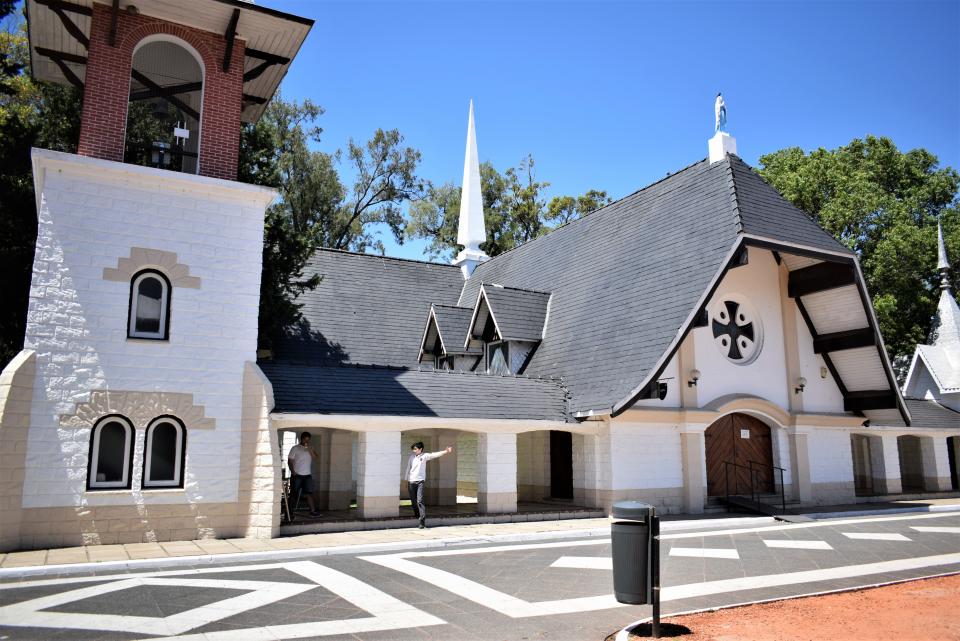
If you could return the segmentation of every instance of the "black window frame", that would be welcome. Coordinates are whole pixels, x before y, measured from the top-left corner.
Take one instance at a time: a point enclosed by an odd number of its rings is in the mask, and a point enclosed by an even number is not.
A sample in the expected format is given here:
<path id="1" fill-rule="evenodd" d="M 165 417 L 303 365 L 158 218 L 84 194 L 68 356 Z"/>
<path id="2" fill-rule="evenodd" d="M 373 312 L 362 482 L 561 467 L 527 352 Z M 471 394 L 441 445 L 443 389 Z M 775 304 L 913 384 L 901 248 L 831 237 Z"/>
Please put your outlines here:
<path id="1" fill-rule="evenodd" d="M 167 490 L 172 489 L 183 489 L 185 479 L 185 467 L 187 440 L 187 430 L 183 422 L 174 415 L 160 415 L 151 420 L 144 432 L 144 441 L 141 482 L 140 486 L 143 491 Z M 155 427 L 162 422 L 168 422 L 173 424 L 179 429 L 180 439 L 180 453 L 179 460 L 175 462 L 175 466 L 178 470 L 178 482 L 174 484 L 166 484 L 160 485 L 150 484 L 147 474 L 147 468 L 152 447 L 150 439 Z"/>
<path id="2" fill-rule="evenodd" d="M 88 453 L 87 476 L 86 491 L 106 491 L 131 490 L 133 481 L 133 463 L 136 446 L 137 431 L 132 421 L 127 417 L 121 414 L 108 414 L 98 419 L 91 430 Z M 122 485 L 94 485 L 95 481 L 94 454 L 99 465 L 100 459 L 99 452 L 94 448 L 98 441 L 97 437 L 101 429 L 107 424 L 115 421 L 125 425 L 129 431 L 129 451 L 125 459 L 126 473 L 126 483 Z"/>
<path id="3" fill-rule="evenodd" d="M 130 281 L 127 320 L 127 338 L 136 340 L 169 341 L 170 337 L 170 323 L 172 300 L 172 285 L 165 274 L 155 268 L 147 268 L 139 271 L 132 276 Z M 147 275 L 158 276 L 166 290 L 166 298 L 163 313 L 162 336 L 152 336 L 132 335 L 135 329 L 134 320 L 134 314 L 135 286 L 140 278 Z"/>

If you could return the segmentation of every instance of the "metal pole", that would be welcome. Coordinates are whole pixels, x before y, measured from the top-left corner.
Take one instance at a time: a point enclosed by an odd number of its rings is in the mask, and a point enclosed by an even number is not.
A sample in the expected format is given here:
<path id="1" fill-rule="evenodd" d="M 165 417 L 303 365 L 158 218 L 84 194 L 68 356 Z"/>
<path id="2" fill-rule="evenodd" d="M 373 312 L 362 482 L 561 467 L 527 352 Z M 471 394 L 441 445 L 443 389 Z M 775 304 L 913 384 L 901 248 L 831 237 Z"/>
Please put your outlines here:
<path id="1" fill-rule="evenodd" d="M 651 557 L 650 561 L 651 567 L 652 601 L 652 638 L 660 638 L 660 561 L 659 518 L 654 511 L 651 521 Z"/>

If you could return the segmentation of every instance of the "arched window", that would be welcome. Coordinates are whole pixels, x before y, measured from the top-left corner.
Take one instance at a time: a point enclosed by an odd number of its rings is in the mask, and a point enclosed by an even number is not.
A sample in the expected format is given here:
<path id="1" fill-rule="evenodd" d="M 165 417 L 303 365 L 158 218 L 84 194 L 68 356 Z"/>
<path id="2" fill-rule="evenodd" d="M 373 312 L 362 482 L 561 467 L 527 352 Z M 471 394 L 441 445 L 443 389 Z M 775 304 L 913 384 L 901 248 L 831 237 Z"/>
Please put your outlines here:
<path id="1" fill-rule="evenodd" d="M 170 284 L 166 277 L 157 271 L 145 270 L 136 274 L 131 282 L 128 328 L 128 337 L 164 340 L 168 339 L 170 292 Z"/>
<path id="2" fill-rule="evenodd" d="M 174 487 L 182 487 L 186 432 L 184 426 L 178 419 L 171 417 L 161 417 L 154 420 L 147 428 L 145 442 L 143 488 Z"/>
<path id="3" fill-rule="evenodd" d="M 199 171 L 199 143 L 204 77 L 204 71 L 199 54 L 184 42 L 172 37 L 155 36 L 145 39 L 136 49 L 132 60 L 124 158 L 124 162 L 194 174 Z"/>
<path id="4" fill-rule="evenodd" d="M 92 429 L 88 477 L 88 489 L 130 489 L 130 473 L 134 431 L 131 423 L 124 417 L 118 415 L 104 417 Z"/>

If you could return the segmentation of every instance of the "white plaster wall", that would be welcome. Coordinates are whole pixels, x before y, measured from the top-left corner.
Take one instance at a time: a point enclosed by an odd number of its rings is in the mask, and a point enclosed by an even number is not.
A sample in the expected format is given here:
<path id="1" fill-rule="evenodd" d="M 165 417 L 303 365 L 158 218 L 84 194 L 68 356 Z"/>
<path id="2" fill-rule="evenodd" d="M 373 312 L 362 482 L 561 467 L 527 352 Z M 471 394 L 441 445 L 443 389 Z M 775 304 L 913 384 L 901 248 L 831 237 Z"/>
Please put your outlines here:
<path id="1" fill-rule="evenodd" d="M 819 429 L 812 429 L 807 436 L 810 465 L 810 477 L 811 483 L 826 483 L 853 482 L 853 463 L 849 432 L 839 430 Z"/>
<path id="2" fill-rule="evenodd" d="M 677 425 L 664 424 L 660 425 L 614 421 L 610 425 L 610 465 L 611 475 L 609 489 L 634 489 L 675 488 L 683 486 L 680 432 Z"/>
<path id="3" fill-rule="evenodd" d="M 43 151 L 39 160 L 38 236 L 24 346 L 36 350 L 38 366 L 31 419 L 24 490 L 24 507 L 233 501 L 237 499 L 243 362 L 255 360 L 263 219 L 266 190 L 229 183 Z M 74 413 L 75 403 L 89 400 L 89 391 L 98 389 L 189 393 L 216 423 L 215 430 L 188 430 L 184 490 L 139 492 L 144 430 L 137 429 L 133 491 L 85 492 L 90 429 L 59 429 L 59 415 Z M 173 288 L 168 342 L 126 339 L 130 283 L 103 280 L 103 270 L 129 255 L 133 246 L 174 252 L 201 282 L 200 289 Z"/>
<path id="4" fill-rule="evenodd" d="M 392 431 L 388 432 L 358 432 L 357 461 L 357 489 L 358 497 L 398 497 L 402 470 L 392 469 L 386 463 L 391 460 L 396 460 L 396 454 L 401 446 L 401 432 Z"/>
<path id="5" fill-rule="evenodd" d="M 517 434 L 485 433 L 478 435 L 478 492 L 495 493 L 516 493 L 517 489 Z"/>
<path id="6" fill-rule="evenodd" d="M 805 389 L 802 393 L 803 410 L 807 412 L 844 412 L 843 397 L 831 373 L 827 370 L 825 378 L 821 377 L 821 368 L 826 368 L 822 357 L 813 351 L 813 339 L 806 324 L 795 305 L 792 306 L 796 317 L 797 337 L 800 374 L 807 381 Z"/>
<path id="7" fill-rule="evenodd" d="M 785 369 L 786 367 L 781 315 L 779 273 L 771 252 L 749 247 L 748 264 L 728 271 L 708 305 L 711 307 L 730 294 L 742 296 L 754 307 L 763 327 L 763 344 L 760 353 L 752 363 L 745 365 L 734 364 L 724 356 L 715 344 L 711 327 L 703 327 L 692 330 L 695 342 L 695 362 L 702 375 L 698 385 L 698 396 L 701 407 L 718 397 L 730 394 L 749 394 L 760 397 L 788 409 Z"/>

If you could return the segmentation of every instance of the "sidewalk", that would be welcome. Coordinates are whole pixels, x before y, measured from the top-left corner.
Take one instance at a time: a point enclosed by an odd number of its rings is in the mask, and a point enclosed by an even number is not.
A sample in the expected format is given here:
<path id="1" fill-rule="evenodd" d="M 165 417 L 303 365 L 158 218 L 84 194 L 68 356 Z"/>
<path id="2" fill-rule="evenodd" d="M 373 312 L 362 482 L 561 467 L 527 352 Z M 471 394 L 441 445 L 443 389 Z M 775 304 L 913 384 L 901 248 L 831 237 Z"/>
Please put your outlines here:
<path id="1" fill-rule="evenodd" d="M 608 536 L 610 520 L 606 518 L 478 524 L 417 529 L 391 529 L 303 535 L 272 539 L 247 539 L 205 540 L 87 546 L 0 554 L 0 579 L 76 572 L 90 569 L 90 564 L 97 564 L 96 569 L 160 566 L 186 562 L 197 563 L 236 560 L 251 561 L 288 556 L 295 550 L 304 550 L 313 555 L 357 553 L 388 549 L 431 548 L 470 543 L 522 541 L 537 538 L 560 538 Z M 866 515 L 934 511 L 960 511 L 960 498 L 897 501 L 812 508 L 803 512 L 817 519 Z M 702 515 L 672 515 L 663 517 L 662 530 L 673 530 L 709 527 L 733 527 L 774 523 L 773 518 L 723 513 Z"/>

